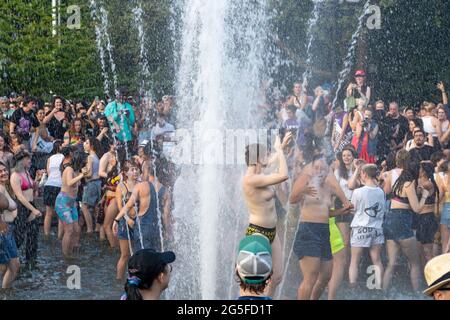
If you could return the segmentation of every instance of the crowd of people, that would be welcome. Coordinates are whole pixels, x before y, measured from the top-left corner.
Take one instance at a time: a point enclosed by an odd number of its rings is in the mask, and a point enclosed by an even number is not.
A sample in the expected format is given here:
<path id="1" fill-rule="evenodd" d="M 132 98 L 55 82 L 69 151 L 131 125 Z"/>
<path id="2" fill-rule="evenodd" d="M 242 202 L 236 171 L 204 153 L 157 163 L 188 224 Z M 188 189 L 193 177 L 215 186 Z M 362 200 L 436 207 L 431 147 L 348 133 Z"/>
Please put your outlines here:
<path id="1" fill-rule="evenodd" d="M 245 155 L 247 168 L 241 185 L 249 214 L 249 223 L 240 245 L 236 268 L 242 299 L 273 297 L 283 276 L 282 243 L 278 230 L 283 211 L 300 218 L 292 250 L 298 258 L 302 278 L 297 299 L 320 299 L 327 287 L 328 299 L 336 299 L 343 285 L 354 288 L 361 284 L 361 261 L 367 248 L 376 276 L 376 288 L 388 290 L 395 281 L 394 272 L 401 253 L 406 257 L 412 290 L 419 292 L 427 275 L 423 265 L 450 251 L 450 114 L 447 94 L 443 83 L 436 84 L 443 100 L 419 102 L 414 106 L 400 106 L 398 102 L 373 101 L 374 92 L 367 84 L 364 70 L 356 70 L 355 78 L 347 87 L 345 100 L 333 105 L 329 87 L 320 86 L 310 91 L 305 81 L 295 83 L 291 95 L 270 94 L 259 109 L 259 115 L 267 127 L 281 128 L 272 148 L 259 143 L 247 145 Z M 118 98 L 107 103 L 97 98 L 88 104 L 82 101 L 68 101 L 56 95 L 49 104 L 23 94 L 0 98 L 0 208 L 2 212 L 0 222 L 0 263 L 4 288 L 10 288 L 22 265 L 25 270 L 35 268 L 41 223 L 45 240 L 52 237 L 51 228 L 56 214 L 64 259 L 71 260 L 78 256 L 82 232 L 88 238 L 97 233 L 99 239 L 120 250 L 116 279 L 126 279 L 124 299 L 157 298 L 168 285 L 174 253 L 162 251 L 162 242 L 173 237 L 172 191 L 176 177 L 175 165 L 164 155 L 176 128 L 176 103 L 170 95 L 153 104 L 145 100 L 137 103 L 122 89 Z M 41 197 L 45 206 L 45 214 L 37 204 Z M 25 252 L 24 260 L 18 260 L 21 247 Z M 152 282 L 158 289 L 152 293 Z"/>
<path id="2" fill-rule="evenodd" d="M 298 258 L 302 280 L 298 290 L 297 299 L 319 299 L 327 287 L 328 299 L 336 299 L 341 287 L 357 288 L 367 281 L 361 282 L 362 257 L 367 248 L 376 278 L 374 288 L 387 291 L 395 280 L 393 276 L 401 253 L 406 257 L 412 292 L 419 293 L 424 281 L 423 266 L 435 257 L 449 252 L 449 194 L 448 183 L 450 176 L 449 123 L 450 115 L 447 94 L 443 82 L 437 84 L 442 101 L 419 101 L 413 106 L 400 106 L 398 102 L 373 101 L 374 92 L 367 84 L 364 70 L 357 70 L 346 91 L 346 98 L 334 106 L 328 88 L 316 87 L 311 98 L 306 81 L 294 83 L 292 94 L 284 99 L 279 96 L 265 104 L 280 106 L 272 112 L 262 105 L 262 114 L 268 118 L 275 116 L 280 130 L 279 137 L 275 143 L 273 157 L 268 153 L 264 144 L 251 144 L 246 148 L 247 171 L 242 183 L 251 221 L 246 235 L 258 233 L 265 235 L 272 242 L 273 274 L 266 293 L 270 296 L 280 282 L 283 269 L 277 225 L 284 209 L 288 208 L 290 214 L 299 216 L 299 223 L 292 249 Z M 279 164 L 274 171 L 267 170 L 272 161 Z"/>
<path id="3" fill-rule="evenodd" d="M 1 288 L 10 288 L 18 273 L 36 269 L 40 230 L 42 225 L 44 242 L 52 238 L 52 225 L 58 221 L 57 238 L 61 241 L 63 257 L 70 262 L 79 255 L 81 233 L 88 238 L 108 242 L 111 248 L 120 248 L 120 258 L 117 264 L 117 279 L 124 279 L 128 260 L 131 254 L 143 248 L 160 249 L 162 239 L 170 239 L 173 222 L 171 218 L 173 177 L 173 166 L 164 155 L 164 148 L 174 130 L 174 126 L 168 122 L 173 120 L 173 98 L 165 95 L 160 102 L 154 104 L 144 101 L 136 103 L 124 87 L 117 98 L 107 103 L 97 98 L 89 104 L 84 101 L 70 101 L 55 95 L 50 103 L 36 99 L 25 94 L 19 95 L 14 93 L 7 97 L 0 98 L 0 149 L 1 193 L 5 202 L 0 221 L 0 263 L 3 282 Z M 135 233 L 136 226 L 143 229 Z M 20 259 L 22 250 L 25 255 Z"/>

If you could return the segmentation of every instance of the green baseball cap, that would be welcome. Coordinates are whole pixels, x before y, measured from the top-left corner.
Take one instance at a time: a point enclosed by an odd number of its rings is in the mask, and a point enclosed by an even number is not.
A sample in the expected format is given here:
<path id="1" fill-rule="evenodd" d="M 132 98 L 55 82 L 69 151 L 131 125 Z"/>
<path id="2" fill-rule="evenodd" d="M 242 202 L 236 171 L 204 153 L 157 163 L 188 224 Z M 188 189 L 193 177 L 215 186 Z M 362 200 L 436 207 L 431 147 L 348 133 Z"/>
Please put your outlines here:
<path id="1" fill-rule="evenodd" d="M 270 242 L 268 238 L 261 234 L 253 234 L 242 239 L 239 245 L 239 250 L 237 260 L 237 271 L 244 283 L 251 284 L 260 284 L 268 279 L 272 272 L 272 250 Z"/>

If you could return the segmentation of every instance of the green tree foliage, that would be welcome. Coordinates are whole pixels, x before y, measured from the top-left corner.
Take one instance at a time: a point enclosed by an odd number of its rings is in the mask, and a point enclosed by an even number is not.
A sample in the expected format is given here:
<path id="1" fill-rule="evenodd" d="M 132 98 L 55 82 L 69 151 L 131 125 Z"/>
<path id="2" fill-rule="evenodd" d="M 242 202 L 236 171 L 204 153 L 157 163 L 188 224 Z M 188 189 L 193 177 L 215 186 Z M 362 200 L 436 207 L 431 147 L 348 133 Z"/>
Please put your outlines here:
<path id="1" fill-rule="evenodd" d="M 61 0 L 61 24 L 56 38 L 52 36 L 52 15 L 51 0 L 2 0 L 0 4 L 0 94 L 25 90 L 34 95 L 60 94 L 68 98 L 103 96 L 104 90 L 99 53 L 96 43 L 95 26 L 101 22 L 91 17 L 91 0 Z M 370 30 L 364 25 L 353 61 L 353 69 L 345 81 L 344 86 L 351 80 L 354 69 L 361 67 L 367 70 L 369 83 L 374 89 L 374 99 L 397 100 L 403 105 L 416 105 L 425 99 L 439 101 L 439 92 L 435 89 L 436 82 L 442 80 L 450 87 L 450 40 L 450 0 L 371 0 L 371 4 L 381 6 L 382 26 L 380 30 Z M 111 39 L 112 55 L 116 68 L 118 86 L 126 86 L 134 92 L 139 92 L 143 76 L 138 35 L 133 9 L 142 5 L 145 43 L 150 74 L 148 80 L 154 96 L 159 98 L 164 94 L 173 93 L 174 75 L 174 40 L 170 31 L 171 1 L 163 0 L 95 0 L 96 4 L 104 8 L 108 13 L 107 31 Z M 270 50 L 274 53 L 271 63 L 275 82 L 289 92 L 293 82 L 300 79 L 306 67 L 308 38 L 307 33 L 308 24 L 314 4 L 313 0 L 268 0 L 272 22 L 272 29 Z M 365 2 L 329 0 L 320 2 L 320 17 L 316 27 L 312 31 L 315 38 L 311 48 L 312 77 L 310 83 L 310 88 L 322 83 L 336 83 Z M 67 27 L 68 5 L 79 5 L 81 10 L 81 29 L 71 29 Z M 108 77 L 112 83 L 111 66 L 107 55 L 105 61 Z"/>
<path id="2" fill-rule="evenodd" d="M 54 71 L 53 62 L 54 62 L 53 53 L 55 42 L 51 35 L 51 13 L 51 3 L 42 1 L 22 1 L 4 0 L 0 2 L 0 61 L 2 61 L 2 75 L 0 85 L 0 91 L 4 93 L 11 90 L 20 91 L 25 90 L 31 94 L 42 94 L 52 87 Z"/>
<path id="3" fill-rule="evenodd" d="M 104 92 L 99 53 L 96 43 L 95 27 L 100 21 L 91 18 L 90 0 L 62 0 L 60 10 L 60 23 L 56 37 L 52 37 L 52 9 L 50 0 L 2 0 L 0 4 L 0 95 L 13 91 L 19 92 L 24 91 L 32 95 L 48 97 L 51 93 L 63 95 L 68 98 L 103 96 Z M 141 62 L 139 58 L 139 45 L 136 27 L 132 10 L 141 4 L 145 13 L 143 17 L 146 47 L 148 52 L 149 68 L 153 94 L 160 96 L 172 90 L 173 76 L 172 49 L 169 29 L 170 19 L 170 3 L 162 0 L 148 1 L 96 0 L 96 4 L 103 6 L 109 15 L 107 31 L 111 39 L 113 59 L 117 69 L 118 86 L 126 86 L 137 93 L 141 80 Z M 68 28 L 67 22 L 72 13 L 66 10 L 71 5 L 79 6 L 81 14 L 81 24 L 79 29 Z M 112 83 L 111 67 L 107 58 L 107 66 Z"/>

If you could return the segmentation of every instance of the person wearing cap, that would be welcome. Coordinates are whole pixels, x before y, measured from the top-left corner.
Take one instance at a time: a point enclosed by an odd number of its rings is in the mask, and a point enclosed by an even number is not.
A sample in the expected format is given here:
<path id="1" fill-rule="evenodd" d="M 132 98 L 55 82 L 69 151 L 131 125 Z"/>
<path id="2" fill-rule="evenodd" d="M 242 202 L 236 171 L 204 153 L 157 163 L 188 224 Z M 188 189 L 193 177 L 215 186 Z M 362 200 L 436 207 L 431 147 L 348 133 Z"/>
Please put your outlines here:
<path id="1" fill-rule="evenodd" d="M 125 285 L 125 293 L 122 295 L 121 300 L 159 300 L 162 292 L 168 288 L 171 276 L 172 268 L 170 264 L 174 262 L 176 258 L 175 254 L 171 251 L 163 252 L 158 252 L 151 249 L 143 249 L 136 252 L 128 261 L 128 272 L 129 276 Z"/>
<path id="2" fill-rule="evenodd" d="M 265 295 L 266 289 L 270 282 L 271 277 L 273 273 L 272 258 L 272 248 L 269 239 L 264 235 L 256 233 L 252 235 L 247 236 L 240 241 L 236 267 L 236 275 L 237 275 L 240 288 L 240 295 L 238 300 L 272 300 L 272 298 Z"/>
<path id="3" fill-rule="evenodd" d="M 438 256 L 430 260 L 426 265 L 424 269 L 425 278 L 427 283 L 428 287 L 423 293 L 426 295 L 431 296 L 436 300 L 450 300 L 450 253 L 446 253 Z"/>
<path id="4" fill-rule="evenodd" d="M 361 98 L 359 99 L 364 99 L 366 107 L 369 103 L 371 98 L 371 88 L 365 83 L 366 75 L 364 70 L 357 70 L 355 73 L 355 82 L 357 83 L 350 83 L 347 89 L 347 98 L 352 96 L 356 99 Z"/>

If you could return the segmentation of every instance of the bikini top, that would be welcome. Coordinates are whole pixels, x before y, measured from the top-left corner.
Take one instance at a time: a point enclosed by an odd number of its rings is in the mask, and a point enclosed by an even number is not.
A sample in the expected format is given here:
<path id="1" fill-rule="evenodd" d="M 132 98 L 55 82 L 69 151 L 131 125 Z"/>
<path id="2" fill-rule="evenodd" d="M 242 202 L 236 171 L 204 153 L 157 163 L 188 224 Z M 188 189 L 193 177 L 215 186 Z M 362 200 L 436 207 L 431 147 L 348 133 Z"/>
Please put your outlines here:
<path id="1" fill-rule="evenodd" d="M 21 190 L 24 191 L 31 189 L 34 187 L 34 184 L 31 180 L 28 173 L 23 174 L 21 173 L 18 175 L 20 176 L 21 184 Z M 24 176 L 25 174 L 25 178 Z"/>
<path id="2" fill-rule="evenodd" d="M 394 195 L 394 197 L 395 198 L 391 199 L 401 203 L 408 204 L 409 204 L 409 202 L 408 197 L 401 197 L 397 195 Z M 435 204 L 435 195 L 433 191 L 433 194 L 429 195 L 426 199 L 425 204 L 428 205 Z M 420 194 L 417 195 L 420 196 Z"/>
<path id="3" fill-rule="evenodd" d="M 131 197 L 132 193 L 128 188 L 125 182 L 123 184 L 126 190 L 126 194 L 122 196 L 124 203 L 127 203 Z M 139 199 L 136 200 L 136 205 L 139 206 Z"/>
<path id="4" fill-rule="evenodd" d="M 394 200 L 401 203 L 405 204 L 409 204 L 409 202 L 408 197 L 402 197 L 395 195 L 395 197 L 391 200 Z"/>

